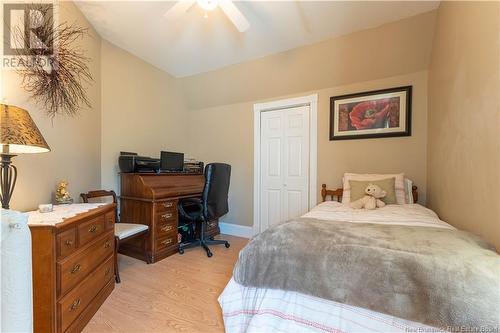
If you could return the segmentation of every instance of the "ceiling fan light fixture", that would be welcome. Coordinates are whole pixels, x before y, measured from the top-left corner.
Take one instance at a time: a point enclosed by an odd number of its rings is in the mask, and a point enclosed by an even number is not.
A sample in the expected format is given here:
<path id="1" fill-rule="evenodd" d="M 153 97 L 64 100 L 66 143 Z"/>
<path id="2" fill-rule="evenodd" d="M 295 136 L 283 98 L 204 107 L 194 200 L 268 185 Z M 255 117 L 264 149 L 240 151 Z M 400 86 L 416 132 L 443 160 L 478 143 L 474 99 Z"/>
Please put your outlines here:
<path id="1" fill-rule="evenodd" d="M 207 11 L 211 11 L 217 8 L 219 3 L 219 1 L 217 0 L 197 0 L 197 4 L 203 9 Z"/>

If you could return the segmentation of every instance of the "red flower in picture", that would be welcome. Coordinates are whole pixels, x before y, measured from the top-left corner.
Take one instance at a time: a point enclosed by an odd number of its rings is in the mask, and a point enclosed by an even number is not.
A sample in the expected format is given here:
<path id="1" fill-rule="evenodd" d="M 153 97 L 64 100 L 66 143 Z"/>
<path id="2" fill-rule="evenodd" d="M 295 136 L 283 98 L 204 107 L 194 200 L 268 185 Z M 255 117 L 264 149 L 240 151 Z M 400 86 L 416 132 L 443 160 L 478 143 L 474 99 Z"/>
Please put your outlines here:
<path id="1" fill-rule="evenodd" d="M 349 114 L 351 121 L 352 126 L 359 130 L 377 128 L 383 128 L 388 117 L 389 110 L 390 106 L 390 99 L 379 99 L 370 101 L 362 102 L 354 106 Z"/>

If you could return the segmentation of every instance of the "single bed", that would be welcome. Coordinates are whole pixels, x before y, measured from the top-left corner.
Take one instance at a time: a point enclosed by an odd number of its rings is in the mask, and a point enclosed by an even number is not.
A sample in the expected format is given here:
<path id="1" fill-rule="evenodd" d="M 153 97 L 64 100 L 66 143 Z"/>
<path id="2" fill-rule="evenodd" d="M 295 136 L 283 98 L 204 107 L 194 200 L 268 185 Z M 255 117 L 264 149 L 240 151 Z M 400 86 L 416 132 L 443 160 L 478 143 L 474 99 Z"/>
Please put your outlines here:
<path id="1" fill-rule="evenodd" d="M 234 274 L 219 299 L 227 332 L 426 332 L 459 331 L 474 329 L 475 325 L 460 328 L 440 325 L 440 329 L 421 323 L 426 320 L 408 320 L 408 318 L 422 318 L 422 310 L 402 311 L 375 303 L 384 303 L 388 295 L 376 295 L 375 301 L 366 304 L 353 297 L 344 294 L 340 296 L 331 291 L 346 284 L 328 278 L 329 267 L 317 272 L 310 272 L 323 265 L 331 265 L 336 261 L 303 264 L 309 260 L 314 261 L 316 256 L 328 256 L 338 251 L 333 247 L 314 253 L 309 253 L 315 242 L 299 251 L 293 245 L 280 261 L 268 258 L 279 258 L 279 249 L 288 247 L 287 241 L 279 236 L 262 241 L 263 236 L 257 234 L 241 252 Z M 322 194 L 323 202 L 297 220 L 281 225 L 275 228 L 302 228 L 310 222 L 310 230 L 337 225 L 363 228 L 376 233 L 383 230 L 407 228 L 413 232 L 424 230 L 430 235 L 458 231 L 446 222 L 440 220 L 434 212 L 418 204 L 389 205 L 375 210 L 353 210 L 349 205 L 340 203 L 343 193 L 342 189 L 329 190 L 323 185 Z M 492 272 L 498 277 L 500 262 L 497 255 L 485 244 L 478 240 L 478 252 L 488 260 L 488 265 L 493 265 Z M 401 304 L 407 307 L 412 303 L 411 297 L 415 297 L 415 303 L 425 307 L 426 297 L 423 302 L 419 297 L 404 295 L 405 299 Z M 493 297 L 484 302 L 498 312 L 499 295 L 494 293 Z M 438 316 L 434 323 L 446 317 L 456 309 L 464 309 L 463 305 L 457 300 L 458 306 Z M 407 192 L 415 202 L 419 199 L 416 186 L 410 186 Z M 287 266 L 287 258 L 299 257 L 299 268 L 293 266 L 293 261 Z M 386 274 L 385 279 L 392 279 L 387 273 L 394 267 L 390 264 L 381 270 L 382 274 Z M 348 244 L 354 249 L 364 247 L 361 241 L 357 240 Z M 376 249 L 383 248 L 383 252 L 401 250 L 377 244 Z M 437 305 L 430 292 L 430 308 Z M 297 282 L 295 276 L 307 275 L 302 281 Z M 468 322 L 468 318 L 460 318 L 453 322 Z M 491 327 L 491 322 L 483 320 L 486 328 Z M 256 275 L 252 272 L 261 268 L 262 272 Z M 270 245 L 268 250 L 257 250 Z M 350 264 L 356 260 L 351 258 L 346 265 Z M 493 323 L 498 329 L 498 318 Z M 464 293 L 463 297 L 470 298 L 470 294 Z M 332 201 L 325 201 L 326 197 L 331 197 Z M 327 285 L 326 292 L 320 290 Z M 307 283 L 312 280 L 320 280 L 313 283 Z M 256 247 L 252 250 L 248 250 L 252 245 Z M 471 241 L 466 237 L 465 244 Z M 313 249 L 317 252 L 322 246 Z M 272 230 L 263 232 L 272 234 Z M 367 282 L 366 287 L 373 286 Z M 393 266 L 400 271 L 401 267 Z M 465 287 L 459 284 L 458 289 Z M 376 274 L 377 268 L 372 269 Z M 274 269 L 282 272 L 273 272 Z"/>

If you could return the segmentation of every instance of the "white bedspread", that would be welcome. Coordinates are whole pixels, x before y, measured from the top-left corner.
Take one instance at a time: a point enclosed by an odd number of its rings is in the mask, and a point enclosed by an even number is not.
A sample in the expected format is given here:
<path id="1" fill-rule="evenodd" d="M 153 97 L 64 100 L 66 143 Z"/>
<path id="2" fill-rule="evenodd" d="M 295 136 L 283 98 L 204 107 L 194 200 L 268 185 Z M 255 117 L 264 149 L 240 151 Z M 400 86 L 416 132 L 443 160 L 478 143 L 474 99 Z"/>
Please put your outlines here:
<path id="1" fill-rule="evenodd" d="M 361 223 L 366 223 L 387 224 L 432 227 L 456 229 L 445 222 L 441 221 L 433 211 L 418 204 L 392 205 L 387 205 L 384 207 L 373 210 L 359 209 L 352 209 L 348 205 L 339 203 L 335 201 L 328 201 L 320 204 L 302 217 L 314 218 L 322 220 L 340 221 L 344 222 Z"/>
<path id="2" fill-rule="evenodd" d="M 384 314 L 290 291 L 245 287 L 231 279 L 218 300 L 222 309 L 226 333 L 245 332 L 249 333 L 258 332 L 333 332 L 337 333 L 346 332 L 443 332 L 437 329 Z M 418 204 L 396 205 L 390 205 L 374 210 L 355 210 L 346 205 L 331 200 L 320 204 L 302 217 L 314 218 L 327 221 L 339 221 L 357 223 L 372 223 L 406 225 L 455 229 L 452 226 L 440 220 L 434 212 Z"/>
<path id="3" fill-rule="evenodd" d="M 295 292 L 275 289 L 253 288 L 243 286 L 231 279 L 219 298 L 219 302 L 222 308 L 225 328 L 227 333 L 252 333 L 281 332 L 286 333 L 331 332 L 335 333 L 352 332 L 377 332 L 390 333 L 399 332 L 403 333 L 420 332 L 442 332 L 442 331 L 428 326 L 361 308 L 347 305 Z"/>

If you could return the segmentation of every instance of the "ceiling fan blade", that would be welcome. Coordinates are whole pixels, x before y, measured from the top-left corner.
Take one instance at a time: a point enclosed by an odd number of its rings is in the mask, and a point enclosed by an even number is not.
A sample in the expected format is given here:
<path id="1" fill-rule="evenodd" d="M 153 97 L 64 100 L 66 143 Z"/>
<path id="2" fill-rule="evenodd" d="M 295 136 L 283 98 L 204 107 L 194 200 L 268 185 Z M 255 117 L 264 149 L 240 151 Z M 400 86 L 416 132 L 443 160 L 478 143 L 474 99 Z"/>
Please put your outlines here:
<path id="1" fill-rule="evenodd" d="M 250 24 L 241 12 L 231 0 L 220 0 L 219 5 L 222 10 L 236 27 L 240 32 L 244 32 L 249 28 Z"/>
<path id="2" fill-rule="evenodd" d="M 196 3 L 196 0 L 180 0 L 169 9 L 164 15 L 165 18 L 174 20 L 178 18 L 183 14 L 192 6 Z"/>

